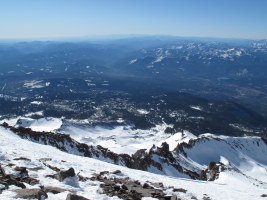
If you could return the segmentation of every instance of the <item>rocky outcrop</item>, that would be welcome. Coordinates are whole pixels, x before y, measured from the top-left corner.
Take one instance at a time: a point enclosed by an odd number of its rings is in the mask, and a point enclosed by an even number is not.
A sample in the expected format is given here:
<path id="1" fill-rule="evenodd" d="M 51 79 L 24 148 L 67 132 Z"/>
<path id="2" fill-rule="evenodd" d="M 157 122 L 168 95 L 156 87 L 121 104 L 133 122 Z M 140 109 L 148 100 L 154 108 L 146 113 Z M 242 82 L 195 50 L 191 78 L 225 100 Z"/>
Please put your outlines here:
<path id="1" fill-rule="evenodd" d="M 183 142 L 177 145 L 177 147 L 171 152 L 168 145 L 165 141 L 160 147 L 154 145 L 151 149 L 141 149 L 132 155 L 124 154 L 118 154 L 111 151 L 107 148 L 100 146 L 94 146 L 81 143 L 75 140 L 68 135 L 60 133 L 31 131 L 31 129 L 22 127 L 14 127 L 10 126 L 5 122 L 2 126 L 9 129 L 22 138 L 30 140 L 39 143 L 52 146 L 69 153 L 82 156 L 95 158 L 101 160 L 115 164 L 121 165 L 130 168 L 153 172 L 158 171 L 169 175 L 168 172 L 171 172 L 172 177 L 175 173 L 178 176 L 184 174 L 193 179 L 210 180 L 214 180 L 218 177 L 218 173 L 225 167 L 222 163 L 218 163 L 211 168 L 211 166 L 207 169 L 192 165 L 191 158 L 188 158 L 190 151 L 197 147 L 202 151 L 203 158 L 205 155 L 205 145 L 214 145 L 211 147 L 216 149 L 217 144 L 223 145 L 227 148 L 232 149 L 244 149 L 244 145 L 250 142 L 253 148 L 261 148 L 261 146 L 266 144 L 266 139 L 262 138 L 244 139 L 245 138 L 224 139 L 211 135 L 205 136 L 201 136 L 197 138 L 191 139 L 187 142 Z M 47 164 L 43 164 L 58 172 L 61 170 Z M 215 159 L 209 161 L 219 161 Z M 26 158 L 17 158 L 21 160 Z M 220 156 L 222 152 L 218 152 Z"/>
<path id="2" fill-rule="evenodd" d="M 66 192 L 66 191 L 70 192 L 67 199 L 76 200 L 89 200 L 81 196 L 74 194 L 77 192 L 74 190 L 66 189 L 55 187 L 39 185 L 39 180 L 32 178 L 28 175 L 28 170 L 31 171 L 32 169 L 24 167 L 15 166 L 14 164 L 10 163 L 5 166 L 8 167 L 17 173 L 13 174 L 6 174 L 4 168 L 0 164 L 0 185 L 3 187 L 0 187 L 0 194 L 5 190 L 9 190 L 15 193 L 14 198 L 21 199 L 48 199 L 48 193 L 56 194 Z M 73 168 L 66 170 L 61 170 L 54 175 L 49 176 L 50 178 L 54 178 L 60 181 L 64 181 L 65 179 L 70 178 L 77 176 L 79 181 L 86 181 L 90 178 L 85 178 L 80 176 L 76 174 Z M 26 188 L 27 184 L 34 186 L 40 186 L 36 188 Z M 16 186 L 22 189 L 11 189 L 10 186 Z M 75 180 L 71 178 L 70 183 L 75 182 Z M 17 158 L 12 160 L 18 160 Z M 48 168 L 50 167 L 45 166 Z M 65 183 L 68 184 L 68 182 Z M 118 173 L 120 172 L 115 172 Z"/>
<path id="3" fill-rule="evenodd" d="M 194 179 L 198 179 L 198 175 L 196 172 L 183 168 L 179 163 L 174 157 L 172 153 L 169 149 L 169 145 L 167 143 L 163 143 L 161 147 L 153 146 L 148 152 L 144 149 L 139 150 L 135 154 L 131 156 L 127 154 L 117 154 L 99 145 L 97 146 L 92 146 L 82 143 L 76 141 L 66 134 L 49 132 L 42 132 L 34 131 L 29 128 L 9 126 L 7 123 L 3 123 L 2 126 L 12 131 L 18 135 L 22 138 L 30 140 L 36 142 L 55 147 L 63 151 L 74 154 L 82 156 L 95 158 L 100 160 L 104 160 L 115 164 L 119 164 L 130 168 L 148 171 L 150 167 L 154 167 L 162 172 L 163 168 L 162 165 L 165 164 L 172 167 L 177 170 L 177 172 L 186 174 L 190 177 Z"/>
<path id="4" fill-rule="evenodd" d="M 198 174 L 196 172 L 192 171 L 189 170 L 181 166 L 178 160 L 174 157 L 175 155 L 169 149 L 169 145 L 165 142 L 163 143 L 162 143 L 161 147 L 159 147 L 153 146 L 149 151 L 148 155 L 147 155 L 152 162 L 152 166 L 158 167 L 156 168 L 160 170 L 162 170 L 163 169 L 162 164 L 166 164 L 167 166 L 171 166 L 179 172 L 179 173 L 188 175 L 189 177 L 193 179 L 197 179 L 198 178 Z M 157 157 L 156 161 L 152 158 Z"/>
<path id="5" fill-rule="evenodd" d="M 208 166 L 205 170 L 202 170 L 199 176 L 199 179 L 202 180 L 209 181 L 213 181 L 219 178 L 220 171 L 221 172 L 222 172 L 226 170 L 226 166 L 223 163 L 219 162 L 210 162 Z"/>
<path id="6" fill-rule="evenodd" d="M 103 193 L 109 196 L 117 196 L 122 199 L 129 200 L 140 200 L 144 197 L 148 197 L 155 198 L 161 200 L 178 200 L 179 198 L 174 193 L 168 195 L 163 191 L 167 190 L 165 189 L 162 183 L 153 183 L 147 182 L 143 184 L 142 184 L 138 181 L 130 180 L 126 178 L 117 178 L 109 179 L 104 175 L 110 173 L 108 172 L 101 172 L 98 174 L 94 174 L 96 175 L 90 179 L 95 180 L 97 180 L 101 182 L 102 182 L 100 186 L 102 187 Z M 184 190 L 173 188 L 169 188 L 167 189 L 172 189 L 173 192 L 177 192 L 186 193 L 187 190 L 183 189 Z"/>
<path id="7" fill-rule="evenodd" d="M 40 182 L 36 179 L 29 176 L 27 176 L 29 175 L 24 173 L 27 172 L 26 168 L 21 168 L 21 171 L 17 174 L 16 175 L 12 174 L 6 174 L 6 173 L 3 167 L 0 164 L 0 184 L 4 186 L 0 189 L 0 193 L 4 190 L 8 189 L 10 187 L 8 186 L 14 185 L 23 189 L 26 188 L 25 183 L 32 185 L 35 185 L 39 183 Z M 17 168 L 17 172 L 18 170 L 20 168 Z"/>

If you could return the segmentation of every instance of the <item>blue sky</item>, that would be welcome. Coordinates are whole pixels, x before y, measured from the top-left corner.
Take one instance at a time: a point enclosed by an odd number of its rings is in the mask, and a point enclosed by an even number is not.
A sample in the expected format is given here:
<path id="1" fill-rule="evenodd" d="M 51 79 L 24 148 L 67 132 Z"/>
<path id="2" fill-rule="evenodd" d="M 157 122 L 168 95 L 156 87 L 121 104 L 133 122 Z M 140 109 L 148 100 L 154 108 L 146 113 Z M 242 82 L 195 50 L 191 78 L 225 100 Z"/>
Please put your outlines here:
<path id="1" fill-rule="evenodd" d="M 120 34 L 135 34 L 168 35 L 206 37 L 241 38 L 253 38 L 262 39 L 267 38 L 267 0 L 0 0 L 0 38 L 26 38 L 84 36 L 90 36 Z"/>

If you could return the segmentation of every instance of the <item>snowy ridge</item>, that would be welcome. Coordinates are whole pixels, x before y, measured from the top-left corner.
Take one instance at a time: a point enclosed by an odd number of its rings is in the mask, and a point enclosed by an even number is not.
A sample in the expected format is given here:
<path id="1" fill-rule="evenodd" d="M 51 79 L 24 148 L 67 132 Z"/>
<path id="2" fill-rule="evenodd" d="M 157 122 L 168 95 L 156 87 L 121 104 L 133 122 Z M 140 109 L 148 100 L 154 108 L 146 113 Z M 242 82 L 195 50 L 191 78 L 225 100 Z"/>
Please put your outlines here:
<path id="1" fill-rule="evenodd" d="M 159 173 L 174 176 L 190 177 L 196 179 L 199 175 L 181 167 L 178 162 L 174 159 L 167 143 L 163 143 L 161 147 L 153 146 L 147 153 L 145 149 L 141 149 L 131 156 L 127 154 L 117 154 L 99 145 L 97 146 L 93 146 L 78 142 L 70 137 L 69 135 L 57 133 L 57 134 L 50 132 L 40 132 L 34 131 L 29 128 L 19 127 L 18 128 L 10 126 L 4 122 L 3 126 L 8 129 L 9 129 L 18 135 L 22 138 L 27 139 L 31 141 L 52 146 L 57 148 L 63 151 L 76 155 L 95 158 L 104 161 L 124 166 L 135 169 L 140 169 L 146 171 L 150 171 L 154 172 L 155 170 Z M 164 163 L 168 163 L 168 166 L 163 167 Z"/>
<path id="2" fill-rule="evenodd" d="M 123 175 L 142 182 L 150 181 L 155 182 L 162 182 L 166 185 L 173 185 L 177 187 L 182 184 L 188 192 L 186 194 L 176 193 L 171 195 L 176 195 L 182 199 L 191 199 L 192 195 L 202 200 L 204 194 L 206 194 L 212 199 L 260 199 L 267 187 L 267 140 L 259 137 L 237 137 L 217 136 L 210 134 L 204 134 L 197 137 L 186 131 L 169 136 L 158 141 L 151 147 L 140 149 L 132 155 L 115 153 L 108 149 L 99 145 L 88 145 L 74 139 L 75 135 L 69 135 L 58 132 L 64 129 L 58 128 L 67 125 L 52 118 L 47 120 L 28 120 L 24 121 L 19 119 L 9 121 L 13 126 L 3 123 L 0 129 L 0 154 L 1 163 L 5 163 L 5 168 L 8 168 L 8 161 L 15 157 L 19 157 L 28 158 L 23 161 L 16 161 L 16 165 L 21 165 L 30 167 L 43 165 L 41 166 L 50 172 L 53 168 L 66 169 L 70 167 L 74 167 L 76 171 L 82 171 L 82 175 L 87 177 L 96 171 L 106 170 L 111 171 L 117 169 L 121 170 Z M 66 188 L 75 187 L 76 192 L 84 196 L 96 199 L 108 199 L 101 191 L 99 183 L 94 183 L 92 188 L 92 183 L 75 183 L 76 186 L 68 186 L 70 184 L 58 183 L 53 179 L 53 184 Z M 42 181 L 40 183 L 44 185 L 51 181 L 44 177 L 48 172 L 43 173 L 31 172 Z M 50 162 L 42 163 L 36 161 L 31 152 L 37 152 L 38 156 L 42 155 L 42 158 L 49 158 Z M 90 162 L 105 166 L 96 170 L 95 167 L 90 167 L 85 171 L 83 167 Z M 65 199 L 67 192 L 57 195 L 50 195 L 49 199 Z M 4 197 L 12 197 L 12 192 L 8 191 L 4 191 Z M 226 190 L 229 193 L 217 195 L 222 190 Z M 85 163 L 76 163 L 75 160 L 84 160 Z M 91 132 L 87 132 L 85 128 L 83 134 L 94 134 Z M 134 169 L 138 169 L 144 171 L 130 171 Z M 28 164 L 26 160 L 34 160 Z M 205 181 L 211 179 L 214 183 Z M 35 130 L 26 127 L 32 126 Z M 115 196 L 110 199 L 119 199 Z M 70 158 L 67 162 L 65 158 Z M 59 162 L 64 158 L 64 162 Z M 8 169 L 11 173 L 13 169 Z M 81 187 L 77 189 L 77 184 Z M 49 130 L 55 132 L 46 132 Z M 64 156 L 58 157 L 59 154 Z M 121 137 L 125 137 L 124 133 Z M 168 188 L 165 192 L 169 192 Z M 38 129 L 38 122 L 40 125 Z M 118 134 L 123 133 L 119 131 Z M 23 145 L 16 145 L 19 143 Z"/>
<path id="3" fill-rule="evenodd" d="M 29 139 L 36 142 L 53 146 L 61 150 L 77 155 L 85 156 L 136 169 L 172 176 L 199 179 L 200 172 L 206 168 L 210 162 L 220 162 L 224 164 L 233 166 L 238 170 L 251 178 L 255 178 L 261 181 L 267 182 L 266 165 L 267 167 L 267 151 L 266 140 L 259 137 L 235 137 L 217 136 L 210 134 L 204 134 L 197 137 L 189 132 L 177 133 L 172 135 L 164 133 L 165 127 L 161 130 L 160 128 L 155 131 L 143 132 L 139 130 L 133 131 L 124 127 L 118 127 L 106 129 L 102 127 L 89 128 L 88 126 L 75 125 L 75 123 L 62 122 L 61 120 L 54 118 L 34 120 L 19 118 L 16 124 L 13 120 L 9 121 L 18 127 L 16 128 L 10 126 L 10 128 L 23 138 Z M 138 134 L 143 136 L 138 141 Z M 131 154 L 126 151 L 129 146 Z M 19 126 L 29 127 L 32 129 L 20 127 Z M 54 130 L 56 132 L 46 132 Z M 114 141 L 114 144 L 109 141 Z"/>
<path id="4" fill-rule="evenodd" d="M 13 168 L 8 167 L 11 161 L 15 165 L 30 168 L 39 167 L 43 170 L 37 171 L 30 171 L 30 176 L 40 179 L 40 184 L 45 186 L 49 185 L 50 186 L 58 187 L 68 190 L 59 194 L 48 193 L 48 199 L 59 200 L 65 199 L 69 190 L 74 191 L 79 195 L 92 199 L 119 199 L 117 196 L 109 197 L 102 193 L 100 187 L 100 182 L 90 180 L 83 182 L 80 181 L 75 184 L 70 184 L 70 182 L 60 182 L 46 176 L 54 172 L 48 166 L 53 166 L 62 169 L 67 169 L 72 166 L 76 171 L 80 172 L 82 176 L 89 177 L 96 173 L 107 170 L 111 171 L 120 170 L 123 177 L 128 177 L 132 180 L 138 180 L 142 183 L 147 181 L 154 182 L 162 182 L 166 188 L 164 192 L 168 193 L 172 192 L 167 187 L 171 186 L 178 187 L 182 187 L 188 192 L 184 193 L 175 193 L 180 199 L 189 199 L 193 196 L 198 199 L 202 199 L 207 195 L 212 199 L 245 199 L 262 199 L 261 195 L 266 191 L 267 187 L 266 182 L 258 186 L 252 181 L 241 174 L 233 171 L 228 171 L 221 173 L 219 179 L 214 182 L 207 182 L 195 181 L 188 179 L 170 177 L 148 173 L 143 171 L 134 170 L 120 166 L 110 164 L 90 158 L 70 154 L 58 150 L 48 145 L 44 145 L 21 139 L 12 132 L 2 127 L 0 129 L 0 158 L 2 166 L 6 169 L 7 173 L 15 173 Z M 2 194 L 0 194 L 1 199 L 14 199 L 15 193 L 11 191 L 19 188 L 14 186 L 8 190 L 4 190 Z M 19 160 L 18 157 L 25 157 L 29 160 Z M 36 186 L 27 185 L 28 188 L 36 188 Z M 143 197 L 142 199 L 152 199 Z M 198 143 L 196 147 L 200 147 Z"/>
<path id="5" fill-rule="evenodd" d="M 196 139 L 192 139 L 187 143 L 181 143 L 175 150 L 178 155 L 182 152 L 186 157 L 187 159 L 192 161 L 202 166 L 206 166 L 212 161 L 221 162 L 227 165 L 231 164 L 232 165 L 243 173 L 250 177 L 258 180 L 267 183 L 267 140 L 263 138 L 257 137 L 244 137 L 240 138 L 236 137 L 216 136 L 210 134 L 208 135 L 203 135 Z"/>
<path id="6" fill-rule="evenodd" d="M 95 146 L 100 145 L 108 148 L 115 153 L 121 154 L 120 153 L 132 155 L 139 149 L 150 149 L 154 144 L 157 146 L 161 146 L 162 142 L 171 137 L 176 137 L 180 142 L 183 133 L 177 133 L 174 135 L 165 133 L 165 129 L 172 126 L 166 124 L 162 124 L 148 130 L 144 130 L 138 129 L 135 130 L 131 129 L 131 126 L 116 126 L 114 127 L 97 125 L 99 126 L 92 126 L 87 123 L 89 122 L 75 121 L 71 121 L 52 117 L 48 118 L 32 119 L 28 117 L 19 117 L 15 119 L 5 120 L 0 121 L 0 123 L 6 122 L 12 126 L 30 128 L 34 131 L 60 133 L 68 134 L 72 138 L 81 143 Z M 147 110 L 141 110 L 137 111 L 143 114 L 147 113 Z M 177 143 L 173 145 L 177 146 Z"/>

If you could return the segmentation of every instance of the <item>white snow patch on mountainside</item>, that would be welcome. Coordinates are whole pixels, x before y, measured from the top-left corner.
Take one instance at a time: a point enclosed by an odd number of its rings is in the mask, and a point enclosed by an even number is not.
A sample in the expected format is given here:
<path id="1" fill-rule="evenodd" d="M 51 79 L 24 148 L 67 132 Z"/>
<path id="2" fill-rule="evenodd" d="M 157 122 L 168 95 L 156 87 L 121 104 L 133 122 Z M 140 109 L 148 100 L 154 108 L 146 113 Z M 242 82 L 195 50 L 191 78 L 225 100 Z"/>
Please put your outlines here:
<path id="1" fill-rule="evenodd" d="M 132 59 L 134 60 L 130 60 L 129 63 L 129 64 L 133 64 L 138 61 L 137 60 L 137 59 Z"/>
<path id="2" fill-rule="evenodd" d="M 42 80 L 34 80 L 30 81 L 25 81 L 23 86 L 27 88 L 33 88 L 31 89 L 41 88 L 48 87 L 50 84 L 50 82 L 45 82 Z"/>
<path id="3" fill-rule="evenodd" d="M 191 105 L 190 108 L 196 110 L 202 111 L 204 109 L 199 106 L 197 106 Z"/>
<path id="4" fill-rule="evenodd" d="M 33 112 L 25 114 L 26 117 L 30 117 L 35 115 L 42 116 L 44 115 L 44 112 L 42 111 L 36 111 L 38 112 Z"/>
<path id="5" fill-rule="evenodd" d="M 171 135 L 164 132 L 168 125 L 159 125 L 149 130 L 133 130 L 128 126 L 107 127 L 101 126 L 92 127 L 79 125 L 69 125 L 65 126 L 63 125 L 59 131 L 68 134 L 76 140 L 89 145 L 100 145 L 109 149 L 116 153 L 125 153 L 130 155 L 134 153 L 140 149 L 150 149 L 154 144 L 158 146 L 168 138 L 171 136 Z"/>
<path id="6" fill-rule="evenodd" d="M 151 63 L 152 65 L 156 63 L 161 62 L 165 57 L 161 55 L 161 57 L 160 55 L 157 59 L 156 57 L 156 60 Z"/>
<path id="7" fill-rule="evenodd" d="M 57 118 L 42 118 L 35 120 L 36 119 L 26 118 L 20 118 L 17 123 L 20 127 L 21 126 L 25 127 L 30 128 L 34 131 L 46 131 L 48 132 L 56 130 L 60 128 L 62 124 L 62 120 Z"/>
<path id="8" fill-rule="evenodd" d="M 186 131 L 183 133 L 179 132 L 174 135 L 165 133 L 165 129 L 171 126 L 165 124 L 159 125 L 149 130 L 142 130 L 140 129 L 134 130 L 129 126 L 117 126 L 113 127 L 103 126 L 91 126 L 87 124 L 67 123 L 69 122 L 64 123 L 62 119 L 56 118 L 48 118 L 32 119 L 28 117 L 23 117 L 12 120 L 7 120 L 6 122 L 11 125 L 22 126 L 28 128 L 30 128 L 35 131 L 47 131 L 58 132 L 68 134 L 74 139 L 80 142 L 90 145 L 100 145 L 109 149 L 116 153 L 125 153 L 130 155 L 134 153 L 140 149 L 150 149 L 153 145 L 160 146 L 164 142 L 169 143 L 173 149 L 180 142 L 186 141 L 193 137 L 193 134 Z M 147 114 L 148 111 L 141 109 L 137 111 L 141 114 Z M 4 119 L 2 123 L 5 121 Z M 185 136 L 181 135 L 185 134 Z"/>
<path id="9" fill-rule="evenodd" d="M 39 105 L 43 103 L 40 101 L 32 101 L 31 104 Z"/>
<path id="10" fill-rule="evenodd" d="M 170 151 L 173 151 L 177 146 L 179 144 L 183 142 L 184 142 L 188 143 L 190 139 L 196 139 L 197 137 L 191 133 L 187 131 L 182 132 L 184 133 L 180 132 L 179 132 L 171 136 L 164 141 L 169 144 Z"/>
<path id="11" fill-rule="evenodd" d="M 145 114 L 143 115 L 149 114 L 149 111 L 148 111 L 144 109 L 137 109 L 137 112 L 140 114 Z"/>

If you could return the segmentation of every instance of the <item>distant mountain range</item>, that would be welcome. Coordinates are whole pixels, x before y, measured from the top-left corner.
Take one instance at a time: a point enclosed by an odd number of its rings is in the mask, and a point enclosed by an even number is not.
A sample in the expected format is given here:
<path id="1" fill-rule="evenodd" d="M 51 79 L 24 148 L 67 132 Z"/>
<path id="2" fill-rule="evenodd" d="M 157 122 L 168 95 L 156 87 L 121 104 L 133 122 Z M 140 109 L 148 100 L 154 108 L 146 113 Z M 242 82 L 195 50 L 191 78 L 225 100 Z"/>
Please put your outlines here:
<path id="1" fill-rule="evenodd" d="M 1 112 L 2 118 L 15 115 L 28 115 L 50 117 L 62 117 L 82 119 L 87 119 L 93 123 L 116 123 L 121 120 L 125 124 L 133 123 L 136 128 L 150 128 L 162 123 L 172 124 L 173 128 L 167 130 L 173 132 L 183 129 L 190 130 L 199 134 L 207 132 L 230 135 L 259 134 L 264 134 L 266 130 L 267 96 L 267 40 L 220 40 L 189 38 L 163 37 L 137 37 L 121 39 L 92 42 L 23 42 L 10 44 L 6 43 L 0 45 L 0 90 Z M 139 109 L 144 110 L 145 114 L 138 113 Z"/>
<path id="2" fill-rule="evenodd" d="M 207 200 L 236 199 L 249 200 L 266 198 L 267 177 L 267 40 L 239 40 L 161 37 L 138 37 L 108 40 L 65 42 L 34 42 L 0 43 L 0 199 L 39 199 L 43 196 L 49 199 L 89 199 L 176 200 L 200 199 Z"/>

